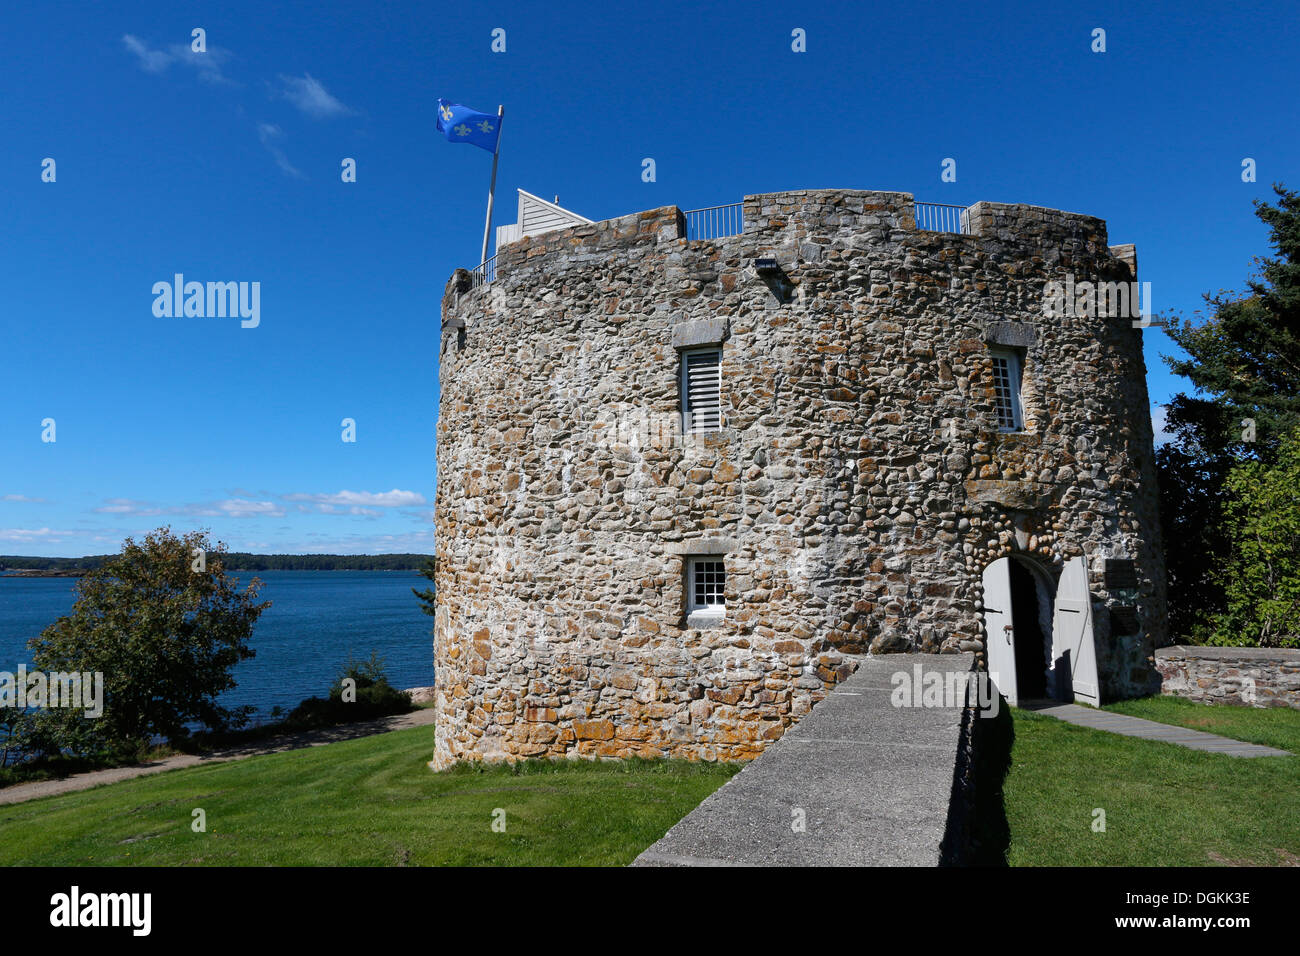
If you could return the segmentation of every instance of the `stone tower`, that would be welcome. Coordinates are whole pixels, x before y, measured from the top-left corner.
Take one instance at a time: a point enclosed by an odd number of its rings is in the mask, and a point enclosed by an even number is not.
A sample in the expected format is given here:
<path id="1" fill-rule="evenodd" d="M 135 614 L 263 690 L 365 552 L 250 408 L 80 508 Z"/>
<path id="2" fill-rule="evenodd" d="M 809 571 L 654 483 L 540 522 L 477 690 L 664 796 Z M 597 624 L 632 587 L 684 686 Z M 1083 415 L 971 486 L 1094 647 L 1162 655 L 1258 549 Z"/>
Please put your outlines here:
<path id="1" fill-rule="evenodd" d="M 950 232 L 917 229 L 917 216 L 930 211 L 904 193 L 811 189 L 745 197 L 733 235 L 691 240 L 685 214 L 671 206 L 520 239 L 499 249 L 493 277 L 456 270 L 442 300 L 436 516 L 436 768 L 462 760 L 646 755 L 745 760 L 785 731 L 868 653 L 986 651 L 983 572 L 1003 556 L 1032 564 L 1050 591 L 1067 562 L 1082 555 L 1102 694 L 1114 699 L 1149 687 L 1154 647 L 1164 643 L 1165 596 L 1142 333 L 1129 315 L 1088 306 L 1083 290 L 1137 280 L 1133 247 L 1110 247 L 1100 219 L 1031 206 L 982 202 L 961 211 Z"/>

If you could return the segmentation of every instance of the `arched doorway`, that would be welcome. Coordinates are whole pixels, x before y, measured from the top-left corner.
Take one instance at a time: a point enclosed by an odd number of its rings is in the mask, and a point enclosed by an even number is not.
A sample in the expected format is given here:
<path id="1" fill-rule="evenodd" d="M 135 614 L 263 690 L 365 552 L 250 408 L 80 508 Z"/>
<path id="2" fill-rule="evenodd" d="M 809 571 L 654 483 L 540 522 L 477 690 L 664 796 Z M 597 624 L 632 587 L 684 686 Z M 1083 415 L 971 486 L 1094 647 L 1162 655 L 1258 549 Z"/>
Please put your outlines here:
<path id="1" fill-rule="evenodd" d="M 1055 583 L 1045 569 L 1032 560 L 1017 554 L 993 561 L 983 572 L 985 626 L 989 671 L 994 684 L 1013 706 L 1025 701 L 1060 697 L 1059 689 L 1053 686 L 1052 656 L 1053 636 L 1053 614 Z"/>
<path id="2" fill-rule="evenodd" d="M 1034 699 L 1079 700 L 1099 707 L 1100 699 L 1086 558 L 1081 556 L 1068 561 L 1056 582 L 1043 566 L 1023 555 L 1013 555 L 995 560 L 983 571 L 984 615 L 988 668 L 992 682 L 1012 707 Z"/>

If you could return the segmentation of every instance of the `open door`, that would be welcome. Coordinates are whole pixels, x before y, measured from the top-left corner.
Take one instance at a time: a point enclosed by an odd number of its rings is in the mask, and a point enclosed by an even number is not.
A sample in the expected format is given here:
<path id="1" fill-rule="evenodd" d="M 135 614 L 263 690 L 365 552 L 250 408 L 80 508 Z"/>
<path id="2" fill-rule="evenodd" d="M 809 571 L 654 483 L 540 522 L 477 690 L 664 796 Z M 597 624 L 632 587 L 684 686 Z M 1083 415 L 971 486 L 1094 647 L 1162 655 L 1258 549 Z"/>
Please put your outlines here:
<path id="1" fill-rule="evenodd" d="M 1076 700 L 1095 706 L 1100 706 L 1099 686 L 1093 630 L 1091 598 L 1089 591 L 1087 557 L 1079 556 L 1066 563 L 1058 585 L 1053 617 L 1053 672 L 1059 696 L 1068 689 Z"/>
<path id="2" fill-rule="evenodd" d="M 1018 705 L 1010 575 L 1010 558 L 1001 558 L 987 565 L 982 574 L 984 611 L 984 621 L 990 678 L 996 690 L 1005 696 L 1010 706 Z"/>

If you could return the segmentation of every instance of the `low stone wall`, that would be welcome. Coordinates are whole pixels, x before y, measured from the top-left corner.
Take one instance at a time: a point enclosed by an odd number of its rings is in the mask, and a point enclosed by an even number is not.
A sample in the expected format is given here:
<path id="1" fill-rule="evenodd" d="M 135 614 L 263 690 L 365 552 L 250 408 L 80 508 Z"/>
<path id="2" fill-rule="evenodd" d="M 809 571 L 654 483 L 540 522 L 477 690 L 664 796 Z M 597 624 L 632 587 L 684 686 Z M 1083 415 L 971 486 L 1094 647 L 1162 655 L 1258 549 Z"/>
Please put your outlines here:
<path id="1" fill-rule="evenodd" d="M 1282 706 L 1300 709 L 1300 650 L 1245 647 L 1200 647 L 1177 645 L 1156 650 L 1156 664 L 1162 679 L 1162 693 L 1208 703 L 1224 703 L 1264 708 Z"/>
<path id="2" fill-rule="evenodd" d="M 436 686 L 431 685 L 404 689 L 405 692 L 411 695 L 411 700 L 413 704 L 418 705 L 436 701 Z"/>

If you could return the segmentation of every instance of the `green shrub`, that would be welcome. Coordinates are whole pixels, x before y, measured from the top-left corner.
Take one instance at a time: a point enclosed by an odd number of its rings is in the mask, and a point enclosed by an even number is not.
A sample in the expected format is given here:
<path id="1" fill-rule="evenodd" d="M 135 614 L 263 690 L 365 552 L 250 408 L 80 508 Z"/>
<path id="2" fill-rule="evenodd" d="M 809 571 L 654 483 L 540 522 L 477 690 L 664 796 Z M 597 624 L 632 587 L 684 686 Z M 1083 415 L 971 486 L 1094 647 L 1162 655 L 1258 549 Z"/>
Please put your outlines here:
<path id="1" fill-rule="evenodd" d="M 349 661 L 337 677 L 326 698 L 312 697 L 305 700 L 291 711 L 285 722 L 288 727 L 302 729 L 371 720 L 392 715 L 406 713 L 414 709 L 408 692 L 391 687 L 384 671 L 383 659 L 372 653 L 367 661 Z"/>
<path id="2" fill-rule="evenodd" d="M 269 603 L 256 600 L 260 583 L 256 579 L 242 591 L 223 567 L 224 544 L 213 544 L 203 531 L 177 536 L 162 527 L 138 542 L 127 537 L 119 554 L 79 579 L 72 613 L 59 618 L 29 643 L 34 669 L 45 672 L 82 672 L 102 675 L 103 714 L 88 720 L 80 709 L 50 708 L 35 713 L 21 745 L 25 753 L 49 756 L 94 756 L 106 752 L 124 760 L 149 748 L 154 738 L 186 738 L 191 721 L 217 731 L 240 726 L 247 718 L 246 708 L 227 708 L 218 703 L 220 696 L 235 686 L 233 672 L 237 664 L 254 656 L 250 643 L 254 623 Z"/>
<path id="3" fill-rule="evenodd" d="M 1212 644 L 1275 647 L 1300 647 L 1300 429 L 1283 440 L 1277 459 L 1272 465 L 1250 460 L 1233 468 L 1228 477 L 1224 509 L 1233 550 L 1225 571 L 1226 610 L 1215 617 Z"/>

